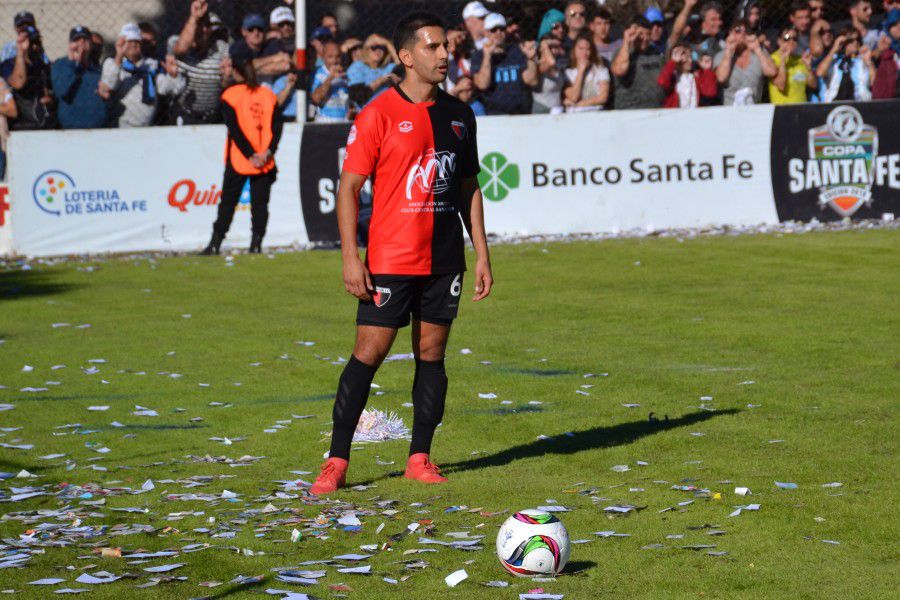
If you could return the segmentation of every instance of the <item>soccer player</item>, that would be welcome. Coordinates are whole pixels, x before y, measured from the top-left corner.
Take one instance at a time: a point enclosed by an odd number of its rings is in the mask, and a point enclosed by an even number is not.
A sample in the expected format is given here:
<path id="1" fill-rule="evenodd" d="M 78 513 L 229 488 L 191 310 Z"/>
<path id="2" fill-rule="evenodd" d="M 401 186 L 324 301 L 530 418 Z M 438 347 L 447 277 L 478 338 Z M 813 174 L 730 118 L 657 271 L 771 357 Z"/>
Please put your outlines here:
<path id="1" fill-rule="evenodd" d="M 476 142 L 476 122 L 471 108 L 438 88 L 446 78 L 449 58 L 444 25 L 436 16 L 415 13 L 401 20 L 394 35 L 394 44 L 406 72 L 403 81 L 374 99 L 358 116 L 350 132 L 338 192 L 337 208 L 343 259 L 343 277 L 346 291 L 359 299 L 355 348 L 341 375 L 333 410 L 333 430 L 329 457 L 310 491 L 315 495 L 331 493 L 345 485 L 352 438 L 365 405 L 375 373 L 389 351 L 399 329 L 412 322 L 412 343 L 416 366 L 412 391 L 414 414 L 411 443 L 405 477 L 425 483 L 442 483 L 446 481 L 429 457 L 434 430 L 442 420 L 448 383 L 444 366 L 444 355 L 452 323 L 457 314 L 465 266 L 463 234 L 464 224 L 476 252 L 474 302 L 488 297 L 493 283 L 483 215 L 482 196 L 476 176 L 480 170 Z M 373 177 L 373 208 L 366 261 L 360 259 L 357 244 L 358 194 L 367 178 Z"/>

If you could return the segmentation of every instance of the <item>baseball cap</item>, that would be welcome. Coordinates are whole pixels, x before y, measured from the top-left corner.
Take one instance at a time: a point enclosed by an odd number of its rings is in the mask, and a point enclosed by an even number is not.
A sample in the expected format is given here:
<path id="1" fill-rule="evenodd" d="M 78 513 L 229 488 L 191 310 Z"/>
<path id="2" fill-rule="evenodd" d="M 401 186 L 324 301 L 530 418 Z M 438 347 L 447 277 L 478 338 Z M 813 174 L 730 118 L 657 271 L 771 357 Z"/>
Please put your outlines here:
<path id="1" fill-rule="evenodd" d="M 472 1 L 465 5 L 462 14 L 463 20 L 471 17 L 484 18 L 489 14 L 489 12 L 480 1 Z"/>
<path id="2" fill-rule="evenodd" d="M 295 18 L 293 12 L 288 6 L 279 6 L 272 10 L 270 17 L 270 25 L 277 25 L 286 22 L 295 23 Z"/>
<path id="3" fill-rule="evenodd" d="M 328 40 L 332 39 L 333 35 L 331 31 L 328 27 L 322 26 L 318 26 L 312 30 L 311 35 L 311 39 Z"/>
<path id="4" fill-rule="evenodd" d="M 25 11 L 21 11 L 16 13 L 14 17 L 14 27 L 18 28 L 19 27 L 25 25 L 34 25 L 36 24 L 34 16 L 31 12 Z"/>
<path id="5" fill-rule="evenodd" d="M 887 14 L 884 19 L 883 23 L 883 27 L 885 31 L 886 31 L 892 27 L 897 23 L 900 22 L 900 9 L 891 9 Z"/>
<path id="6" fill-rule="evenodd" d="M 132 23 L 127 23 L 122 27 L 118 36 L 123 38 L 127 41 L 140 41 L 142 40 L 140 28 L 136 24 Z"/>
<path id="7" fill-rule="evenodd" d="M 264 30 L 268 27 L 264 19 L 261 15 L 254 13 L 250 13 L 245 15 L 242 22 L 242 29 L 248 30 L 255 27 L 260 28 Z"/>
<path id="8" fill-rule="evenodd" d="M 69 39 L 70 42 L 75 41 L 79 39 L 91 39 L 91 33 L 89 29 L 83 26 L 79 25 L 70 30 Z"/>
<path id="9" fill-rule="evenodd" d="M 507 22 L 503 15 L 496 13 L 489 13 L 485 18 L 485 24 L 484 22 L 485 29 L 489 31 L 497 27 L 507 27 Z"/>
<path id="10" fill-rule="evenodd" d="M 660 23 L 659 24 L 664 23 L 665 19 L 663 12 L 658 8 L 654 6 L 650 6 L 645 12 L 644 17 L 652 24 Z"/>

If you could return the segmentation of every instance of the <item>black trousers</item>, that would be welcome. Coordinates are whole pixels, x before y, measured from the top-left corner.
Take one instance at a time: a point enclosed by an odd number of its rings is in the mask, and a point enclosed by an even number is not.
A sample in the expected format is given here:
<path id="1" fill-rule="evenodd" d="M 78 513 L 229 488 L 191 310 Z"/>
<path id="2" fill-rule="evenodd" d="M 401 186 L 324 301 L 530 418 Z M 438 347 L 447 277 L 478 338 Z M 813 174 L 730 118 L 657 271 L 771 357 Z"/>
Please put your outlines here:
<path id="1" fill-rule="evenodd" d="M 221 199 L 218 208 L 218 215 L 213 227 L 214 233 L 224 238 L 229 229 L 238 203 L 246 181 L 249 179 L 250 183 L 252 233 L 261 237 L 265 236 L 269 214 L 268 210 L 271 188 L 276 179 L 276 169 L 262 175 L 255 175 L 251 176 L 239 174 L 228 163 L 224 174 Z"/>

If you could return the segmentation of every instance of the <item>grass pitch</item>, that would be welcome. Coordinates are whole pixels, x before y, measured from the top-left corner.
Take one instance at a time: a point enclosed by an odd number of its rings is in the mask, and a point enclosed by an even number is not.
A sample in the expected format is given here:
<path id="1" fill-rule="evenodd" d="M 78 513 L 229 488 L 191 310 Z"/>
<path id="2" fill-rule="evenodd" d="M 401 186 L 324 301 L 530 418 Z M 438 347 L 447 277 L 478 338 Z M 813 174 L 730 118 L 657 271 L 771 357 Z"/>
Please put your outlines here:
<path id="1" fill-rule="evenodd" d="M 352 343 L 355 302 L 342 291 L 339 253 L 326 251 L 222 258 L 115 259 L 0 272 L 0 403 L 15 405 L 1 414 L 2 443 L 31 449 L 0 447 L 0 471 L 38 475 L 1 481 L 2 543 L 27 537 L 35 554 L 20 568 L 0 569 L 0 588 L 43 599 L 59 588 L 90 588 L 90 598 L 262 597 L 270 587 L 325 598 L 513 598 L 534 588 L 573 598 L 890 598 L 898 583 L 897 434 L 900 235 L 894 230 L 787 235 L 509 245 L 493 248 L 496 291 L 485 303 L 464 302 L 447 351 L 450 388 L 445 419 L 435 438 L 433 457 L 450 475 L 449 485 L 421 487 L 399 478 L 408 443 L 398 440 L 355 449 L 349 483 L 369 486 L 322 504 L 273 497 L 283 480 L 314 478 L 290 471 L 316 471 L 328 446 L 333 389 Z M 498 565 L 492 544 L 506 512 L 551 503 L 572 509 L 560 515 L 574 541 L 568 574 L 545 583 L 511 578 Z M 371 564 L 373 575 L 339 573 L 334 566 L 296 566 L 385 542 L 417 520 L 428 537 L 451 541 L 445 533 L 459 531 L 486 536 L 480 552 L 422 545 L 413 533 L 361 564 Z M 396 411 L 411 425 L 412 362 L 400 360 L 381 368 L 368 406 Z M 100 554 L 102 548 L 176 550 L 192 544 L 210 544 L 202 550 L 138 564 Z M 327 575 L 310 587 L 275 581 L 275 567 L 325 569 Z M 82 571 L 135 575 L 102 586 L 75 583 Z M 192 460 L 190 456 L 264 457 L 242 468 Z M 326 517 L 358 509 L 362 527 L 348 531 Z M 221 494 L 226 488 L 238 497 L 213 501 L 173 499 L 173 494 Z M 13 489 L 30 487 L 46 495 L 9 502 Z M 470 577 L 451 590 L 443 577 L 462 567 Z M 626 516 L 609 516 L 605 507 L 628 504 L 638 508 Z M 242 586 L 229 582 L 237 576 L 264 575 L 262 582 Z M 185 562 L 170 573 L 152 574 L 143 568 Z M 27 583 L 50 576 L 66 582 L 41 588 Z M 408 330 L 402 331 L 394 352 L 409 352 Z M 123 524 L 148 526 L 140 533 L 118 535 Z M 156 487 L 140 495 L 122 492 L 137 489 L 149 478 Z M 735 507 L 752 503 L 761 507 L 729 518 Z M 162 576 L 188 578 L 137 588 Z M 157 411 L 157 416 L 135 416 L 136 405 Z M 482 586 L 493 579 L 510 583 L 504 590 Z M 736 486 L 750 487 L 753 496 L 735 496 Z M 437 548 L 437 552 L 403 554 L 414 548 Z M 796 483 L 797 489 L 780 489 L 774 482 Z"/>

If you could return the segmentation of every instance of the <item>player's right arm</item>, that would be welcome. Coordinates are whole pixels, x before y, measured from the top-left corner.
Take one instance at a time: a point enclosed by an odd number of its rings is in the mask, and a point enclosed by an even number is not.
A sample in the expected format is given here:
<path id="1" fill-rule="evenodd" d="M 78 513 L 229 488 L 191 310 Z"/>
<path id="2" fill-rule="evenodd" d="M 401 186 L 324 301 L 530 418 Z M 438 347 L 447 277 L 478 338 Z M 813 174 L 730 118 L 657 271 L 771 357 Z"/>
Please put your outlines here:
<path id="1" fill-rule="evenodd" d="M 371 301 L 371 294 L 374 290 L 370 274 L 360 257 L 357 242 L 358 202 L 359 194 L 368 176 L 353 173 L 345 170 L 341 173 L 337 201 L 337 213 L 341 244 L 343 264 L 343 278 L 346 291 L 363 301 Z"/>
<path id="2" fill-rule="evenodd" d="M 341 240 L 343 264 L 343 276 L 346 290 L 351 294 L 366 302 L 371 300 L 374 289 L 370 272 L 360 258 L 357 243 L 358 200 L 360 191 L 365 182 L 374 172 L 381 150 L 381 144 L 386 132 L 385 119 L 371 104 L 361 112 L 350 131 L 339 185 L 337 203 L 338 222 Z"/>

